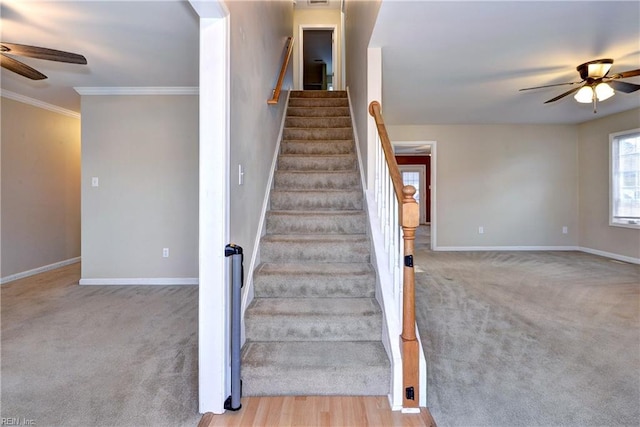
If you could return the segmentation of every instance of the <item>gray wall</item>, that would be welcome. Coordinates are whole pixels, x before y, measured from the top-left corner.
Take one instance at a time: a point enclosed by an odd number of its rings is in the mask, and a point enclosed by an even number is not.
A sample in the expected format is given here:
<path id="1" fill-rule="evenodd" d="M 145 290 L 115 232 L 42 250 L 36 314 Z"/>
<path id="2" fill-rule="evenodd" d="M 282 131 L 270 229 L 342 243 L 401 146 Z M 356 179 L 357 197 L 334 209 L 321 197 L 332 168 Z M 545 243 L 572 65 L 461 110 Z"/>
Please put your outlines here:
<path id="1" fill-rule="evenodd" d="M 290 63 L 279 104 L 275 106 L 266 105 L 271 95 L 280 72 L 287 37 L 292 35 L 293 15 L 293 4 L 289 1 L 235 1 L 227 3 L 230 13 L 231 57 L 231 79 L 230 154 L 230 240 L 244 248 L 246 268 L 254 250 L 254 243 L 258 230 L 263 203 L 271 166 L 275 151 L 287 94 L 292 84 L 292 64 Z M 243 186 L 238 183 L 238 165 L 242 165 L 245 172 Z"/>
<path id="2" fill-rule="evenodd" d="M 579 195 L 580 205 L 580 246 L 590 249 L 618 254 L 638 259 L 640 255 L 640 230 L 636 229 L 609 226 L 609 134 L 632 129 L 640 128 L 640 108 L 587 122 L 578 126 L 579 144 L 580 187 Z"/>
<path id="3" fill-rule="evenodd" d="M 577 127 L 572 125 L 485 125 L 433 126 L 388 126 L 391 141 L 437 141 L 436 180 L 437 245 L 441 247 L 550 246 L 578 246 L 578 150 Z M 478 226 L 484 226 L 484 234 L 478 234 Z M 568 234 L 562 234 L 562 226 L 568 226 Z"/>
<path id="4" fill-rule="evenodd" d="M 198 278 L 198 96 L 82 96 L 82 279 L 123 278 Z M 92 187 L 92 177 L 99 177 L 99 187 Z M 169 258 L 162 258 L 162 248 L 169 248 Z"/>
<path id="5" fill-rule="evenodd" d="M 354 112 L 354 120 L 357 130 L 361 155 L 363 162 L 364 174 L 368 177 L 368 167 L 366 160 L 368 155 L 367 144 L 367 126 L 368 114 L 367 91 L 367 50 L 380 6 L 381 0 L 362 1 L 358 0 L 347 0 L 345 12 L 345 28 L 346 52 L 345 56 L 346 68 L 346 86 L 349 90 Z"/>
<path id="6" fill-rule="evenodd" d="M 54 112 L 2 97 L 1 102 L 1 198 L 1 274 L 3 278 L 69 260 L 80 256 L 80 119 Z"/>

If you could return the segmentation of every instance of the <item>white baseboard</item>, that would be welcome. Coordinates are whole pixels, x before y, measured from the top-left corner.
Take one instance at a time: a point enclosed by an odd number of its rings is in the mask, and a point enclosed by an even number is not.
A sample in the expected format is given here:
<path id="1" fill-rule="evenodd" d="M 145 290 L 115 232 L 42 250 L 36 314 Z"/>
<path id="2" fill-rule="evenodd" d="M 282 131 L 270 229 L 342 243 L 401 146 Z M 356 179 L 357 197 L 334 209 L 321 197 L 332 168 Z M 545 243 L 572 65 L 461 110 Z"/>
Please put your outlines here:
<path id="1" fill-rule="evenodd" d="M 0 279 L 0 284 L 3 284 L 20 279 L 32 276 L 41 273 L 59 268 L 69 265 L 77 263 L 81 261 L 81 257 L 77 257 L 69 259 L 40 267 L 26 271 L 14 274 L 4 277 Z"/>
<path id="2" fill-rule="evenodd" d="M 579 251 L 591 254 L 613 259 L 629 263 L 640 264 L 640 258 L 636 258 L 590 248 L 575 246 L 490 246 L 486 247 L 482 246 L 466 246 L 456 247 L 440 246 L 433 249 L 435 251 L 518 251 Z"/>
<path id="3" fill-rule="evenodd" d="M 588 253 L 617 260 L 630 263 L 636 264 L 640 264 L 640 258 L 636 258 L 617 254 L 584 247 L 579 247 L 578 250 Z"/>
<path id="4" fill-rule="evenodd" d="M 439 246 L 432 249 L 435 251 L 578 251 L 581 249 L 576 246 L 460 246 L 462 247 L 454 246 Z"/>
<path id="5" fill-rule="evenodd" d="M 79 281 L 79 285 L 102 285 L 100 286 L 109 285 L 122 286 L 131 285 L 160 285 L 164 286 L 169 285 L 199 285 L 199 278 L 84 278 Z"/>

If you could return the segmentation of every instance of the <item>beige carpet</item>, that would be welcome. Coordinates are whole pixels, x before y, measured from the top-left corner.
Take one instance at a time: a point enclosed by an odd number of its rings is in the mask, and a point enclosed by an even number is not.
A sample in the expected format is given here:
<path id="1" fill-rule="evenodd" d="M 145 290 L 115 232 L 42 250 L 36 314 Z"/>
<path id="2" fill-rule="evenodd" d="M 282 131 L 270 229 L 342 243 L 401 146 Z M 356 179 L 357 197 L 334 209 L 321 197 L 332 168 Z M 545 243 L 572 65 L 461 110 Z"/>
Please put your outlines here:
<path id="1" fill-rule="evenodd" d="M 417 251 L 417 319 L 428 363 L 428 407 L 439 426 L 639 426 L 640 419 L 640 267 L 578 252 L 430 252 L 424 244 Z"/>
<path id="2" fill-rule="evenodd" d="M 196 426 L 200 418 L 197 406 L 197 335 L 198 291 L 197 286 L 78 286 L 80 264 L 75 264 L 61 269 L 6 284 L 1 287 L 1 344 L 1 418 L 19 418 L 22 426 L 30 419 L 39 427 L 110 426 L 127 427 L 150 426 Z"/>

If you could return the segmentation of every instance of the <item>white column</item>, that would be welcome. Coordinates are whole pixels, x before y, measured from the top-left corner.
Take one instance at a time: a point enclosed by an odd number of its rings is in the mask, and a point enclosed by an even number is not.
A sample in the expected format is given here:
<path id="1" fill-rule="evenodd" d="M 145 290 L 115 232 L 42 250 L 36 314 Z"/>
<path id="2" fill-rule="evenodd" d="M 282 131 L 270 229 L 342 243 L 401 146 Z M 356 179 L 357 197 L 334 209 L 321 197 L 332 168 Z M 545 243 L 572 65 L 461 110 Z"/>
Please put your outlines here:
<path id="1" fill-rule="evenodd" d="M 229 320 L 230 294 L 228 264 L 224 254 L 224 247 L 228 242 L 229 204 L 229 16 L 224 4 L 216 1 L 208 2 L 191 1 L 192 6 L 200 15 L 200 96 L 199 229 L 199 408 L 201 413 L 210 412 L 220 414 L 224 412 L 224 401 L 230 393 Z"/>

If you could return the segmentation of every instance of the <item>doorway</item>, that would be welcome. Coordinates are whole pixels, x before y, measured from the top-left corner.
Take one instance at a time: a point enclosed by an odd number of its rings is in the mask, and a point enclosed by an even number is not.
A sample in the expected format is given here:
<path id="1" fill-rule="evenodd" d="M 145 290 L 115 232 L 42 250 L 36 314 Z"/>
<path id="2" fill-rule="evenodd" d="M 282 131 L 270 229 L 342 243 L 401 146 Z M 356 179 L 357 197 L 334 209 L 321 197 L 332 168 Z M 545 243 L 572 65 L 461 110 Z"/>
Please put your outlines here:
<path id="1" fill-rule="evenodd" d="M 427 192 L 426 177 L 426 165 L 401 165 L 399 167 L 402 177 L 403 185 L 413 185 L 416 189 L 416 193 L 414 197 L 419 206 L 420 218 L 419 220 L 420 224 L 427 224 L 427 215 L 429 203 L 426 196 Z"/>
<path id="2" fill-rule="evenodd" d="M 336 28 L 331 26 L 324 26 L 318 27 L 305 25 L 300 27 L 299 46 L 299 88 L 305 90 L 333 90 L 339 88 L 339 80 L 336 57 L 335 34 Z"/>

